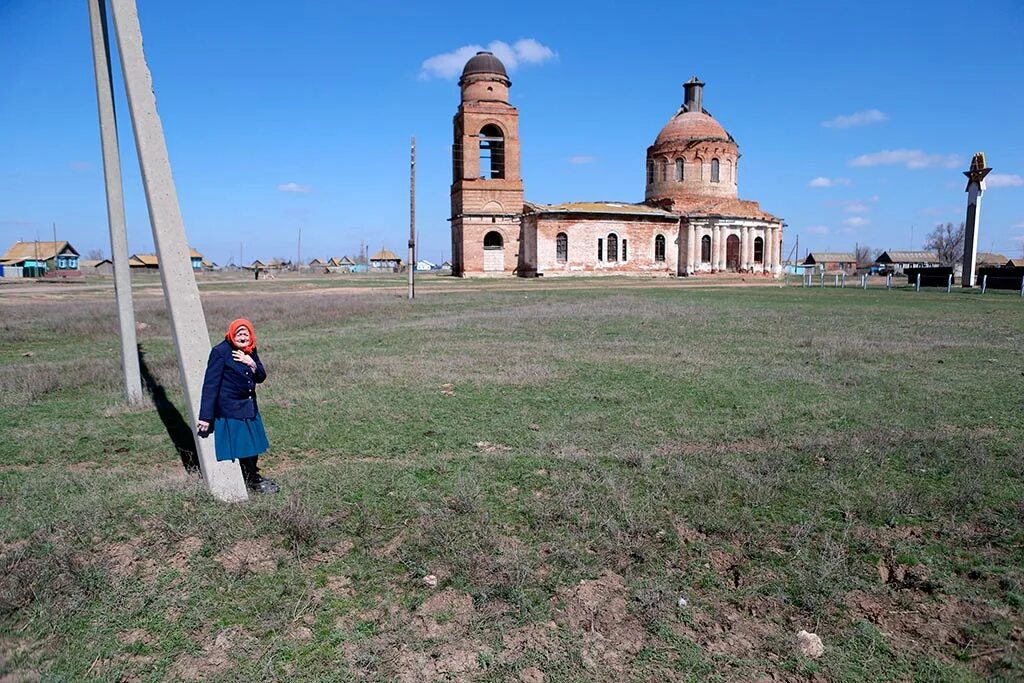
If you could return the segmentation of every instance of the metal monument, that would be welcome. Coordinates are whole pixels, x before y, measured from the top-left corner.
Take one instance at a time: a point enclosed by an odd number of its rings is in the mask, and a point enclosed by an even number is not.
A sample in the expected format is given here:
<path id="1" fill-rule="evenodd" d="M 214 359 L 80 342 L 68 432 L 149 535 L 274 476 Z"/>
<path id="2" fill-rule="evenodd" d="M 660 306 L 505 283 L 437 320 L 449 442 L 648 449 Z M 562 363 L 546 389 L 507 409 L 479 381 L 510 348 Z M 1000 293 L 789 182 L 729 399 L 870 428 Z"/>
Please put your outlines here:
<path id="1" fill-rule="evenodd" d="M 965 190 L 968 194 L 968 201 L 965 232 L 964 237 L 964 250 L 962 272 L 962 287 L 974 287 L 976 283 L 977 267 L 977 251 L 980 222 L 981 199 L 986 188 L 984 179 L 992 169 L 986 166 L 984 152 L 978 152 L 973 157 L 969 171 L 963 173 L 969 179 Z"/>
<path id="2" fill-rule="evenodd" d="M 154 240 L 160 265 L 159 272 L 172 327 L 172 333 L 191 426 L 197 422 L 205 365 L 209 351 L 209 335 L 189 255 L 189 250 L 150 73 L 143 50 L 141 29 L 135 0 L 110 0 L 129 109 Z M 113 115 L 113 99 L 110 84 L 110 55 L 105 22 L 105 0 L 89 0 L 93 34 L 101 133 L 104 146 L 105 177 L 111 222 L 112 248 L 115 240 L 125 240 L 119 162 L 116 169 L 108 148 L 111 139 L 116 152 L 116 121 Z M 215 456 L 214 435 L 201 439 L 193 432 L 201 472 L 209 490 L 218 500 L 230 502 L 248 499 L 239 465 L 233 462 L 218 462 Z M 130 298 L 118 295 L 119 310 L 125 304 L 130 308 Z M 113 253 L 116 270 L 121 254 Z M 122 265 L 127 266 L 126 245 Z"/>

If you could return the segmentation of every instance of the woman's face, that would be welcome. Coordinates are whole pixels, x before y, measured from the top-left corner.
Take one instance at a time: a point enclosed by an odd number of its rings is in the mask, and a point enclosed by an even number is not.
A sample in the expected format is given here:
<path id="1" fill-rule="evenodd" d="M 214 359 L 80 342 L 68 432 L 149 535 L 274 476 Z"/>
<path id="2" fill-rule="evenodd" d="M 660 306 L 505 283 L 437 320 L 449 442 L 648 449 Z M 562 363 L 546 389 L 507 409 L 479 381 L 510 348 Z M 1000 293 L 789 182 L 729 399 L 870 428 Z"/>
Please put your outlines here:
<path id="1" fill-rule="evenodd" d="M 240 326 L 236 331 L 233 338 L 233 341 L 236 347 L 242 348 L 248 344 L 250 340 L 250 332 L 246 326 Z"/>

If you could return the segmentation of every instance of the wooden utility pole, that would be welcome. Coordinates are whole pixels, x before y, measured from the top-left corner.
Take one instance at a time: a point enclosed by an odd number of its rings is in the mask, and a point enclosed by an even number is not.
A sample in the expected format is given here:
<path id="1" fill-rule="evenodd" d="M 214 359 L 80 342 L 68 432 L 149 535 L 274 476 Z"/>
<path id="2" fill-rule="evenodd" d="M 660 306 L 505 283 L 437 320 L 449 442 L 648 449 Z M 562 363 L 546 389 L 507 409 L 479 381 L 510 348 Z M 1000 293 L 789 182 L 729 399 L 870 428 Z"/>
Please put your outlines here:
<path id="1" fill-rule="evenodd" d="M 410 234 L 408 244 L 408 299 L 413 299 L 415 295 L 415 238 L 415 137 L 412 137 L 411 142 L 410 167 Z"/>

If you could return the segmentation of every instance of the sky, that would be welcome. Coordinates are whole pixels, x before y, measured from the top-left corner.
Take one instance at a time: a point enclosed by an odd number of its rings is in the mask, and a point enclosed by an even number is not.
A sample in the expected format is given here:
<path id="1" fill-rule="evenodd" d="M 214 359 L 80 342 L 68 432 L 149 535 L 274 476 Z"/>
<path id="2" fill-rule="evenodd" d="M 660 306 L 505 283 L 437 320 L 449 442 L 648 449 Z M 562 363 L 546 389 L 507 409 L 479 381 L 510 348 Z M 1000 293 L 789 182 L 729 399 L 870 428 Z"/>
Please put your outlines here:
<path id="1" fill-rule="evenodd" d="M 449 200 L 453 117 L 459 104 L 458 72 L 475 49 L 488 46 L 505 61 L 512 81 L 511 102 L 518 107 L 525 197 L 534 202 L 643 201 L 646 149 L 682 103 L 682 83 L 695 74 L 705 82 L 704 104 L 741 146 L 739 194 L 785 220 L 785 251 L 830 250 L 918 248 L 936 223 L 965 219 L 965 171 L 974 152 L 984 151 L 992 170 L 983 202 L 979 249 L 1024 255 L 1024 4 L 1019 0 L 899 2 L 663 2 L 512 3 L 372 2 L 138 0 L 141 25 L 189 242 L 217 264 L 273 258 L 325 258 L 387 247 L 403 255 L 409 227 L 409 148 L 412 135 L 417 141 L 416 211 L 420 256 L 437 262 L 450 257 Z M 86 1 L 0 0 L 0 248 L 21 239 L 67 239 L 84 255 L 95 249 L 110 254 Z M 131 252 L 151 252 L 153 241 L 115 52 L 115 84 Z"/>

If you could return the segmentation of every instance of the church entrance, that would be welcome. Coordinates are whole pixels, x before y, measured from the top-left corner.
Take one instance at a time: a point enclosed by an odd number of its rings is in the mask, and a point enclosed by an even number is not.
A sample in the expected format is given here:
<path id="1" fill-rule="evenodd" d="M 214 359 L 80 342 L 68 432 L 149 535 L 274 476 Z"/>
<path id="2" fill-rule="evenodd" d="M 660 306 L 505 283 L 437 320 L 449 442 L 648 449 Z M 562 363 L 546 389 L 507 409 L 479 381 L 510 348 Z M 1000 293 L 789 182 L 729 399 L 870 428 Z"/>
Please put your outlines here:
<path id="1" fill-rule="evenodd" d="M 490 231 L 485 235 L 483 243 L 484 256 L 483 261 L 483 268 L 485 272 L 502 272 L 504 269 L 504 258 L 503 239 L 500 233 L 496 231 Z"/>
<path id="2" fill-rule="evenodd" d="M 740 239 L 735 235 L 728 235 L 726 242 L 726 270 L 738 271 L 740 267 L 739 259 L 740 249 Z"/>

